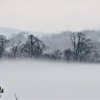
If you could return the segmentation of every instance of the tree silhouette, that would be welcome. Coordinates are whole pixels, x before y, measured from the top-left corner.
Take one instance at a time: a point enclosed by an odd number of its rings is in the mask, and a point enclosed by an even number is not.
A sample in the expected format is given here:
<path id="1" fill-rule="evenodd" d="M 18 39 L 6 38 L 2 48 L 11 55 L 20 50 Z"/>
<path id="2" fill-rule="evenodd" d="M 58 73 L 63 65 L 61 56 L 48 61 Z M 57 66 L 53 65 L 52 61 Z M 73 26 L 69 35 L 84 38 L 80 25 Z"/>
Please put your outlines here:
<path id="1" fill-rule="evenodd" d="M 5 53 L 6 45 L 8 41 L 7 40 L 5 36 L 1 35 L 0 36 L 0 57 L 3 57 Z"/>
<path id="2" fill-rule="evenodd" d="M 46 51 L 46 47 L 44 43 L 36 37 L 33 35 L 29 35 L 28 39 L 24 45 L 23 44 L 23 48 L 21 48 L 21 49 L 23 53 L 27 53 L 29 56 L 30 57 L 34 57 L 32 56 L 37 57 L 38 57 L 42 54 L 45 49 Z"/>
<path id="3" fill-rule="evenodd" d="M 93 43 L 92 43 L 91 39 L 89 39 L 87 38 L 85 33 L 79 33 L 81 32 L 77 33 L 74 33 L 70 35 L 73 46 L 74 51 L 73 52 L 74 55 L 73 56 L 74 60 L 77 61 L 86 61 L 89 57 L 93 51 L 94 49 Z"/>
<path id="4" fill-rule="evenodd" d="M 68 61 L 72 59 L 73 55 L 73 54 L 72 50 L 68 49 L 64 51 L 64 58 Z"/>
<path id="5" fill-rule="evenodd" d="M 61 59 L 62 52 L 59 50 L 55 50 L 57 51 L 54 51 L 53 57 L 58 60 Z"/>

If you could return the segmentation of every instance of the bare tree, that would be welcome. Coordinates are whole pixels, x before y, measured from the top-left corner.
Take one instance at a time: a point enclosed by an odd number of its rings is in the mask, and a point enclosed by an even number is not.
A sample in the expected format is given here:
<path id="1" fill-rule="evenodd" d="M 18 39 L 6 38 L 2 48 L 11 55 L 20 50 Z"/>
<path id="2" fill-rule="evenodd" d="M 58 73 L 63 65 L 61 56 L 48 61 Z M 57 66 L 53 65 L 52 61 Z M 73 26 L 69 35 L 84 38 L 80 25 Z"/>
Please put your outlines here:
<path id="1" fill-rule="evenodd" d="M 20 57 L 20 47 L 21 41 L 16 42 L 18 43 L 13 44 L 10 50 L 11 50 L 11 53 L 14 58 L 18 57 L 19 55 Z"/>
<path id="2" fill-rule="evenodd" d="M 36 57 L 40 56 L 43 52 L 45 49 L 46 51 L 46 47 L 44 43 L 36 37 L 33 35 L 29 35 L 28 39 L 24 45 L 23 44 L 23 48 L 21 48 L 21 49 L 23 53 L 27 53 L 29 56 L 30 57 L 34 57 L 32 56 Z"/>
<path id="3" fill-rule="evenodd" d="M 82 61 L 83 61 L 87 60 L 93 51 L 94 49 L 93 43 L 92 43 L 91 39 L 89 39 L 87 38 L 85 33 L 79 33 L 81 32 L 77 33 L 74 33 L 70 35 L 71 40 L 73 45 L 73 51 L 74 49 L 73 53 L 73 57 L 75 61 L 79 61 L 77 60 Z"/>
<path id="4" fill-rule="evenodd" d="M 11 49 L 11 51 L 13 55 L 14 58 L 16 58 L 18 51 L 18 46 L 13 46 Z"/>
<path id="5" fill-rule="evenodd" d="M 60 59 L 61 59 L 62 52 L 59 50 L 54 51 L 54 55 L 53 53 L 55 59 L 59 60 Z"/>
<path id="6" fill-rule="evenodd" d="M 68 49 L 64 51 L 64 57 L 67 61 L 72 60 L 73 52 L 69 49 Z"/>
<path id="7" fill-rule="evenodd" d="M 8 42 L 5 36 L 1 35 L 0 36 L 0 57 L 3 57 L 5 53 L 6 47 L 7 42 Z"/>

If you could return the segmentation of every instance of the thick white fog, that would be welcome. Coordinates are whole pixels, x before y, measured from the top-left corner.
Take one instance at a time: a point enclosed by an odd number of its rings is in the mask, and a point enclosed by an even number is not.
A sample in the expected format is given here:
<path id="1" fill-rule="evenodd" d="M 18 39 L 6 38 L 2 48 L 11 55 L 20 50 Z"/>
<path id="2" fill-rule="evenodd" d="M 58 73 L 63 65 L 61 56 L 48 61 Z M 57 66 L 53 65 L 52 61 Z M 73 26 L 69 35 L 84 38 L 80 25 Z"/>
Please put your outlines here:
<path id="1" fill-rule="evenodd" d="M 5 93 L 2 96 L 1 100 L 15 100 L 14 95 L 14 93 L 16 93 L 18 97 L 18 100 L 35 100 L 39 99 L 41 100 L 48 99 L 52 99 L 54 100 L 59 99 L 63 100 L 62 99 L 70 100 L 69 99 L 77 100 L 75 99 L 84 100 L 90 100 L 95 99 L 93 100 L 100 99 L 100 65 L 98 64 L 71 64 L 60 62 L 38 61 L 40 60 L 36 61 L 32 60 L 30 61 L 1 61 L 0 64 L 0 84 L 4 89 Z"/>

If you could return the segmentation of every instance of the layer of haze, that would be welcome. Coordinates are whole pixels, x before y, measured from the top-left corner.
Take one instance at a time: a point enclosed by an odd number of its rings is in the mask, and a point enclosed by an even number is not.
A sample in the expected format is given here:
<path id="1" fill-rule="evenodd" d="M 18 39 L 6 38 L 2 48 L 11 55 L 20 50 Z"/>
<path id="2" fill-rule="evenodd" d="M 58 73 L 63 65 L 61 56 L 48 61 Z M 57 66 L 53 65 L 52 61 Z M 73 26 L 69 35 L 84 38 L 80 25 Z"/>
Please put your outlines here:
<path id="1" fill-rule="evenodd" d="M 72 64 L 56 62 L 42 61 L 37 60 L 39 61 L 32 60 L 28 61 L 28 60 L 23 61 L 0 61 L 0 84 L 4 89 L 5 92 L 4 93 L 0 99 L 1 100 L 15 100 L 14 95 L 14 93 L 16 93 L 18 97 L 18 100 L 100 100 L 100 65 L 92 64 Z"/>
<path id="2" fill-rule="evenodd" d="M 64 30 L 72 30 L 74 31 L 84 29 L 99 29 L 100 27 L 100 12 L 99 14 L 100 6 L 100 0 L 0 0 L 0 25 L 1 27 L 5 27 L 21 29 L 34 31 L 51 32 L 56 32 Z"/>

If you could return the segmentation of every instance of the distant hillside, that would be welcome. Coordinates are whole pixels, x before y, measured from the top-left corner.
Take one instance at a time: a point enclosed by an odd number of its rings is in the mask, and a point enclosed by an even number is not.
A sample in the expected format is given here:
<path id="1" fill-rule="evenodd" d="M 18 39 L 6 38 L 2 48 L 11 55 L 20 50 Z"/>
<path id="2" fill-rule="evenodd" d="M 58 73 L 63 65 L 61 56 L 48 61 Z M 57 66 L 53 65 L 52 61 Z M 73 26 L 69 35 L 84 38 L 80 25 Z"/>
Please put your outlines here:
<path id="1" fill-rule="evenodd" d="M 69 48 L 73 47 L 71 45 L 70 34 L 74 33 L 70 31 L 64 31 L 66 32 L 62 32 L 58 34 L 54 34 L 47 36 L 42 37 L 42 39 L 47 46 L 49 46 L 50 50 L 49 48 L 49 52 L 51 52 L 57 50 L 57 49 L 64 50 L 68 48 Z M 88 38 L 92 39 L 94 43 L 99 43 L 100 41 L 100 31 L 90 30 L 83 30 L 85 31 L 80 31 L 86 33 Z"/>
<path id="2" fill-rule="evenodd" d="M 58 49 L 63 51 L 64 50 L 68 48 L 71 48 L 72 47 L 70 39 L 70 36 L 68 36 L 74 32 L 68 31 L 66 31 L 58 33 L 53 33 L 55 34 L 51 33 L 38 32 L 26 31 L 28 32 L 21 30 L 14 29 L 8 28 L 6 28 L 0 27 L 0 34 L 6 35 L 7 36 L 11 36 L 11 38 L 13 42 L 16 41 L 20 40 L 24 42 L 25 40 L 26 42 L 26 39 L 24 35 L 28 34 L 32 34 L 36 36 L 40 39 L 49 47 L 48 52 L 52 52 Z M 92 30 L 82 30 L 84 31 L 80 31 L 86 33 L 88 38 L 92 39 L 94 43 L 97 43 L 95 44 L 99 46 L 97 47 L 100 48 L 100 31 Z M 25 32 L 27 33 L 24 33 Z"/>
<path id="3" fill-rule="evenodd" d="M 22 31 L 20 30 L 15 29 L 7 28 L 0 27 L 0 34 L 7 35 L 5 36 L 10 36 L 12 34 L 16 34 Z"/>
<path id="4" fill-rule="evenodd" d="M 20 33 L 27 32 L 31 34 L 35 34 L 33 35 L 40 37 L 46 34 L 47 33 L 41 32 L 35 32 L 23 30 L 16 29 L 8 28 L 0 27 L 0 34 L 2 34 L 8 37 L 14 34 L 19 34 Z"/>

